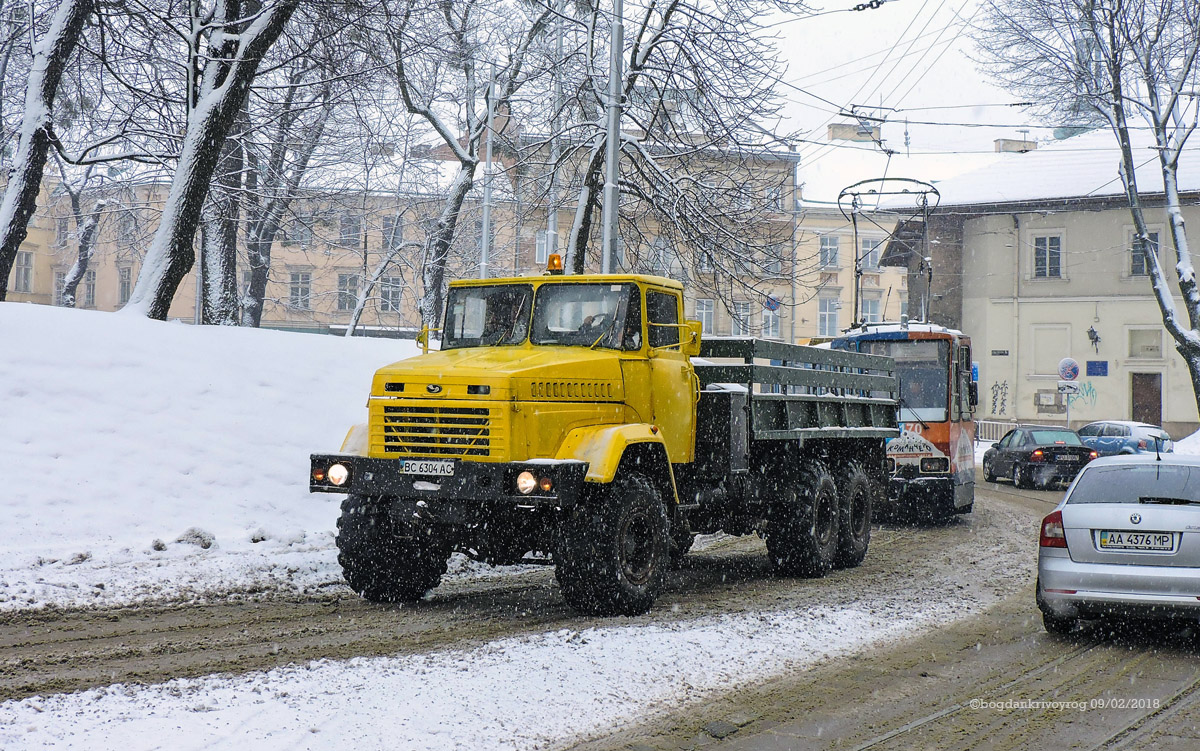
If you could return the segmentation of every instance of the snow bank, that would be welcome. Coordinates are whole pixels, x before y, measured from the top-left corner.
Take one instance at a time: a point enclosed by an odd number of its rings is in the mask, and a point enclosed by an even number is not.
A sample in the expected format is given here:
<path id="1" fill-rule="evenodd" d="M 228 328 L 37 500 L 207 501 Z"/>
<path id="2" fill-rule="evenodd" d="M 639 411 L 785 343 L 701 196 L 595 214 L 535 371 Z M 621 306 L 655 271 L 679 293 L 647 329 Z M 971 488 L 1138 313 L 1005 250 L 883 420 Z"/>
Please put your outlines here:
<path id="1" fill-rule="evenodd" d="M 1174 442 L 1174 452 L 1184 454 L 1200 455 L 1200 430 L 1180 440 Z"/>
<path id="2" fill-rule="evenodd" d="M 99 312 L 0 302 L 0 339 L 6 346 L 0 365 L 0 451 L 7 476 L 0 504 L 7 531 L 0 540 L 0 609 L 123 603 L 225 591 L 305 590 L 342 581 L 331 549 L 339 496 L 307 493 L 308 454 L 314 451 L 337 450 L 349 425 L 365 421 L 365 402 L 373 372 L 381 365 L 416 354 L 415 343 L 223 327 L 196 327 Z"/>

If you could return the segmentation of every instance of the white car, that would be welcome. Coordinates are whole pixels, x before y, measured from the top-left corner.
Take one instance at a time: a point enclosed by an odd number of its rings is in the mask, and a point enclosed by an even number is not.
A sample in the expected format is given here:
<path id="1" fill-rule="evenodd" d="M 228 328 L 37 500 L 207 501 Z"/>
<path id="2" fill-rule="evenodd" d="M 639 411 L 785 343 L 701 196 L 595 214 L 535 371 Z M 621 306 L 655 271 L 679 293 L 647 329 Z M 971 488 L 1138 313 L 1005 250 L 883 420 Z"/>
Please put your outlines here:
<path id="1" fill-rule="evenodd" d="M 1200 618 L 1200 456 L 1173 454 L 1102 457 L 1088 464 L 1077 477 L 1060 504 L 1041 523 L 1036 600 L 1047 632 L 1068 633 L 1080 619 L 1111 615 L 1145 618 Z"/>

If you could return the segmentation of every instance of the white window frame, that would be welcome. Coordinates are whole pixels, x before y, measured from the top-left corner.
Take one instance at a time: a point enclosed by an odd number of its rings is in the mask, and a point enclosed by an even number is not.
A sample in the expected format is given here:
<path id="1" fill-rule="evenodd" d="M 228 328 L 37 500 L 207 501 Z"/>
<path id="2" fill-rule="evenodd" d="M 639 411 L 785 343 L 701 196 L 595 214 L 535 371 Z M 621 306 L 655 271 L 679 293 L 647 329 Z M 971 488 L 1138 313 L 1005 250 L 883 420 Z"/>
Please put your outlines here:
<path id="1" fill-rule="evenodd" d="M 1030 245 L 1032 250 L 1031 277 L 1037 280 L 1062 280 L 1066 278 L 1064 271 L 1064 260 L 1065 234 L 1060 231 L 1045 231 L 1032 234 L 1030 240 Z M 1039 274 L 1039 254 L 1044 250 L 1046 255 L 1045 274 Z M 1057 274 L 1050 273 L 1052 266 L 1050 261 L 1053 256 L 1057 256 Z M 1052 240 L 1057 240 L 1057 249 L 1051 250 Z M 1039 247 L 1041 241 L 1045 241 L 1044 248 Z"/>
<path id="2" fill-rule="evenodd" d="M 15 259 L 13 273 L 13 285 L 12 292 L 17 293 L 31 293 L 33 288 L 33 281 L 34 255 L 32 251 L 18 251 Z"/>
<path id="3" fill-rule="evenodd" d="M 1139 362 L 1157 362 L 1163 360 L 1163 328 L 1160 326 L 1128 326 L 1126 329 L 1126 342 L 1127 346 L 1128 360 Z M 1134 354 L 1132 347 L 1132 337 L 1135 332 L 1144 332 L 1147 331 L 1158 334 L 1158 354 L 1155 356 L 1143 356 L 1139 354 Z"/>
<path id="4" fill-rule="evenodd" d="M 396 276 L 386 276 L 380 278 L 377 283 L 379 288 L 380 308 L 381 312 L 401 312 L 404 285 L 402 277 Z"/>
<path id="5" fill-rule="evenodd" d="M 877 237 L 860 237 L 858 250 L 860 261 L 860 267 L 866 269 L 875 269 L 879 268 L 879 263 L 884 247 L 883 238 Z M 873 246 L 868 250 L 863 249 L 869 243 L 873 243 Z"/>
<path id="6" fill-rule="evenodd" d="M 1137 250 L 1134 243 L 1134 237 L 1137 231 L 1133 228 L 1127 228 L 1126 232 L 1128 252 L 1127 257 L 1128 261 L 1125 270 L 1129 277 L 1134 278 L 1150 276 L 1150 266 L 1148 259 L 1142 258 L 1143 268 L 1141 272 L 1136 271 L 1134 263 L 1137 258 Z M 1158 227 L 1147 227 L 1147 233 L 1150 237 L 1152 247 L 1151 252 L 1158 253 L 1161 249 L 1162 230 Z"/>
<path id="7" fill-rule="evenodd" d="M 762 338 L 771 339 L 777 339 L 781 338 L 781 317 L 778 309 L 772 310 L 764 306 L 762 310 Z"/>
<path id="8" fill-rule="evenodd" d="M 85 272 L 81 282 L 83 289 L 82 300 L 77 302 L 81 307 L 88 308 L 96 308 L 96 270 L 90 269 Z"/>
<path id="9" fill-rule="evenodd" d="M 751 324 L 752 306 L 749 301 L 734 301 L 731 313 L 731 335 L 738 336 L 747 336 L 751 335 Z"/>
<path id="10" fill-rule="evenodd" d="M 127 303 L 131 297 L 133 286 L 133 278 L 132 267 L 128 266 L 122 266 L 117 268 L 118 276 L 118 305 L 123 305 Z"/>
<path id="11" fill-rule="evenodd" d="M 820 248 L 819 246 L 818 267 L 826 269 L 835 269 L 839 268 L 840 238 L 836 235 L 822 235 L 819 240 Z"/>
<path id="12" fill-rule="evenodd" d="M 64 304 L 65 280 L 66 282 L 67 271 L 63 270 L 55 270 L 54 275 L 53 300 L 55 306 L 63 306 Z"/>
<path id="13" fill-rule="evenodd" d="M 289 277 L 289 306 L 294 309 L 301 310 L 311 310 L 312 273 L 308 271 L 291 271 Z"/>
<path id="14" fill-rule="evenodd" d="M 713 299 L 703 298 L 705 299 L 697 299 L 695 303 L 695 316 L 701 323 L 703 334 L 712 334 L 714 330 L 714 325 L 715 303 Z"/>
<path id="15" fill-rule="evenodd" d="M 818 336 L 836 336 L 840 334 L 839 318 L 841 305 L 840 299 L 833 297 L 818 297 Z"/>
<path id="16" fill-rule="evenodd" d="M 361 282 L 361 274 L 356 272 L 340 272 L 338 275 L 338 288 L 337 311 L 353 311 L 356 306 Z M 347 283 L 352 280 L 353 286 Z"/>
<path id="17" fill-rule="evenodd" d="M 871 297 L 865 296 L 860 299 L 860 321 L 868 323 L 877 323 L 883 321 L 882 300 L 880 297 Z M 868 306 L 872 309 L 868 314 Z"/>

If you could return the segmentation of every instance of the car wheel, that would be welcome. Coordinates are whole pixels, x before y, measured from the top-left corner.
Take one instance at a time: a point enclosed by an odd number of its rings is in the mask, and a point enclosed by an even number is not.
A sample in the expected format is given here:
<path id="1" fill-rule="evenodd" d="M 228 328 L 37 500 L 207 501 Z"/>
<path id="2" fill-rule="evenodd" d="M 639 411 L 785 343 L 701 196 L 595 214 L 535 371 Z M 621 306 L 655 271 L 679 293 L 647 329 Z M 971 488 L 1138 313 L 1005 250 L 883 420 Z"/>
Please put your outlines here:
<path id="1" fill-rule="evenodd" d="M 1066 617 L 1058 616 L 1043 610 L 1042 615 L 1044 628 L 1048 633 L 1060 636 L 1069 634 L 1073 631 L 1078 619 L 1073 617 Z"/>
<path id="2" fill-rule="evenodd" d="M 1027 487 L 1027 482 L 1025 474 L 1021 469 L 1020 463 L 1014 463 L 1013 466 L 1011 476 L 1012 482 L 1015 488 L 1023 488 Z"/>
<path id="3" fill-rule="evenodd" d="M 983 467 L 984 478 L 986 482 L 993 482 L 997 479 L 990 460 L 984 458 Z"/>

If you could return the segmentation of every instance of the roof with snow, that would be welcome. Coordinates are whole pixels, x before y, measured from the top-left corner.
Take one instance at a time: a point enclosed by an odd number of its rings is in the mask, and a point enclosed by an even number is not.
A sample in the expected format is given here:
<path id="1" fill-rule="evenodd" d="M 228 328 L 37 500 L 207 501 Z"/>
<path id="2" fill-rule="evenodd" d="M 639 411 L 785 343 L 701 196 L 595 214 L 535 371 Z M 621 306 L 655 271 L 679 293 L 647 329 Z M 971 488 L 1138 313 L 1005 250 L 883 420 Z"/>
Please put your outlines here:
<path id="1" fill-rule="evenodd" d="M 1114 135 L 1106 128 L 1047 144 L 1029 152 L 997 154 L 992 164 L 936 184 L 941 196 L 941 206 L 985 204 L 1124 196 L 1124 190 L 1119 176 L 1120 154 Z M 1150 132 L 1144 128 L 1130 131 L 1139 190 L 1143 194 L 1163 193 L 1164 186 L 1157 152 Z M 1180 192 L 1200 191 L 1200 143 L 1193 138 L 1181 155 L 1178 175 Z"/>

